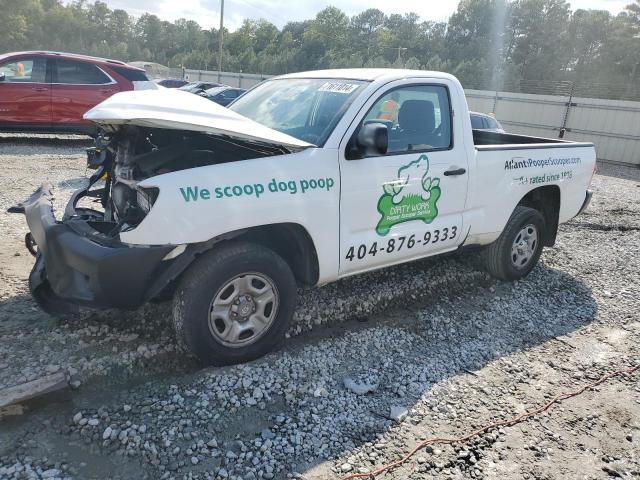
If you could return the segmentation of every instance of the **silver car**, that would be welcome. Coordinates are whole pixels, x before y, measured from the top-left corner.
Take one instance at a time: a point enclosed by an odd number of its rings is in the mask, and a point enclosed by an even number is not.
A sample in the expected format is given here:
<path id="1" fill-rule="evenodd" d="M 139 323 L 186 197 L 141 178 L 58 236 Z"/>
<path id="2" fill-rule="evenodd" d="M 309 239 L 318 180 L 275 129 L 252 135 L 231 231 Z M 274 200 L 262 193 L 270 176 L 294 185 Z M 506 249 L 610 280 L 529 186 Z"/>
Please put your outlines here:
<path id="1" fill-rule="evenodd" d="M 475 112 L 470 111 L 470 117 L 471 121 L 472 129 L 477 130 L 481 130 L 494 132 L 499 133 L 506 133 L 502 126 L 493 116 L 486 114 Z"/>

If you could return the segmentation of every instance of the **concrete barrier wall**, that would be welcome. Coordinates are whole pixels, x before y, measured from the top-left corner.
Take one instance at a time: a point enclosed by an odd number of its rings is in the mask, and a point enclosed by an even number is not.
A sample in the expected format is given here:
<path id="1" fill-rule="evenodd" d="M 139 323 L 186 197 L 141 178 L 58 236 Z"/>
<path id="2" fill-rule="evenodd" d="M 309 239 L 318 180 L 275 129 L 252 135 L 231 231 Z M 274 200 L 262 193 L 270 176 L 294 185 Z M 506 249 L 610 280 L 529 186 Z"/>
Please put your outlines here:
<path id="1" fill-rule="evenodd" d="M 538 95 L 504 92 L 465 90 L 470 110 L 486 113 L 494 112 L 496 117 L 507 131 L 529 135 L 558 138 L 562 129 L 566 130 L 563 138 L 570 140 L 595 142 L 598 160 L 624 164 L 640 167 L 640 102 L 584 98 L 564 96 Z"/>

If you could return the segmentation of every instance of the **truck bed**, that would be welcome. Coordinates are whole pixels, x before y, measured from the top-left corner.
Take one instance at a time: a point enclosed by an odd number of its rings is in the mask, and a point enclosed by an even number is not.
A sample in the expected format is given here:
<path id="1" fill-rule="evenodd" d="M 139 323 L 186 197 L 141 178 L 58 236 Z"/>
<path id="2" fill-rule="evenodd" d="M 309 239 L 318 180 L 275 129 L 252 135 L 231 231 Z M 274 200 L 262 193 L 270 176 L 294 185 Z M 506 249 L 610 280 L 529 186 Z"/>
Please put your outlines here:
<path id="1" fill-rule="evenodd" d="M 559 139 L 547 138 L 507 133 L 502 133 L 472 129 L 474 144 L 477 150 L 514 150 L 518 149 L 553 148 L 593 147 L 593 143 L 585 142 L 576 142 Z"/>
<path id="2" fill-rule="evenodd" d="M 559 204 L 558 223 L 566 222 L 578 214 L 585 203 L 588 186 L 593 175 L 596 156 L 593 144 L 520 135 L 473 130 L 475 149 L 477 195 L 472 201 L 478 207 L 479 219 L 475 221 L 482 224 L 483 232 L 502 232 L 515 206 L 531 191 L 543 187 Z M 476 234 L 472 227 L 470 235 Z M 487 242 L 485 237 L 480 243 Z M 490 241 L 495 240 L 496 235 Z"/>

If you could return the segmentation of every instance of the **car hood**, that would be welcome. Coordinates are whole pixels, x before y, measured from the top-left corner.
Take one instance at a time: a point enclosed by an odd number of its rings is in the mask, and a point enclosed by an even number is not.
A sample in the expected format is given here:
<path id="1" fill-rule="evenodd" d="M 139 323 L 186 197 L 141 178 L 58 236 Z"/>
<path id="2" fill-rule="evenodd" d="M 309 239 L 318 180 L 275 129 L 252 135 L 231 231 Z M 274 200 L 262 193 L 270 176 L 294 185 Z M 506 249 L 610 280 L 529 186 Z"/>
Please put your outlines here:
<path id="1" fill-rule="evenodd" d="M 158 89 L 121 92 L 112 96 L 85 113 L 84 118 L 100 125 L 132 125 L 157 128 L 196 131 L 225 135 L 237 138 L 262 142 L 300 149 L 315 146 L 256 122 L 198 95 L 174 89 Z"/>

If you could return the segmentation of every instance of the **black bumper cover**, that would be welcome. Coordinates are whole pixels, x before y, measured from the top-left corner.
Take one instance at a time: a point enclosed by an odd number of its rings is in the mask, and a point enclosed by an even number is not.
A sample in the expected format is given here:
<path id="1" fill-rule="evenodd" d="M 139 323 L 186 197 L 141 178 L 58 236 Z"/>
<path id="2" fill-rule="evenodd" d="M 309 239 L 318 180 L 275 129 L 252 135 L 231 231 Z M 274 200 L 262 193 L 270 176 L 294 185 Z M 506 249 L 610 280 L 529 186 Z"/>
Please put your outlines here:
<path id="1" fill-rule="evenodd" d="M 38 248 L 35 264 L 29 278 L 29 286 L 33 296 L 42 308 L 49 313 L 59 313 L 77 310 L 79 305 L 102 308 L 136 308 L 158 293 L 158 279 L 163 278 L 168 282 L 167 271 L 171 270 L 172 260 L 162 260 L 175 246 L 132 247 L 111 239 L 90 227 L 86 221 L 79 219 L 71 219 L 60 222 L 56 221 L 51 204 L 52 190 L 51 185 L 42 185 L 22 206 L 29 228 Z"/>

